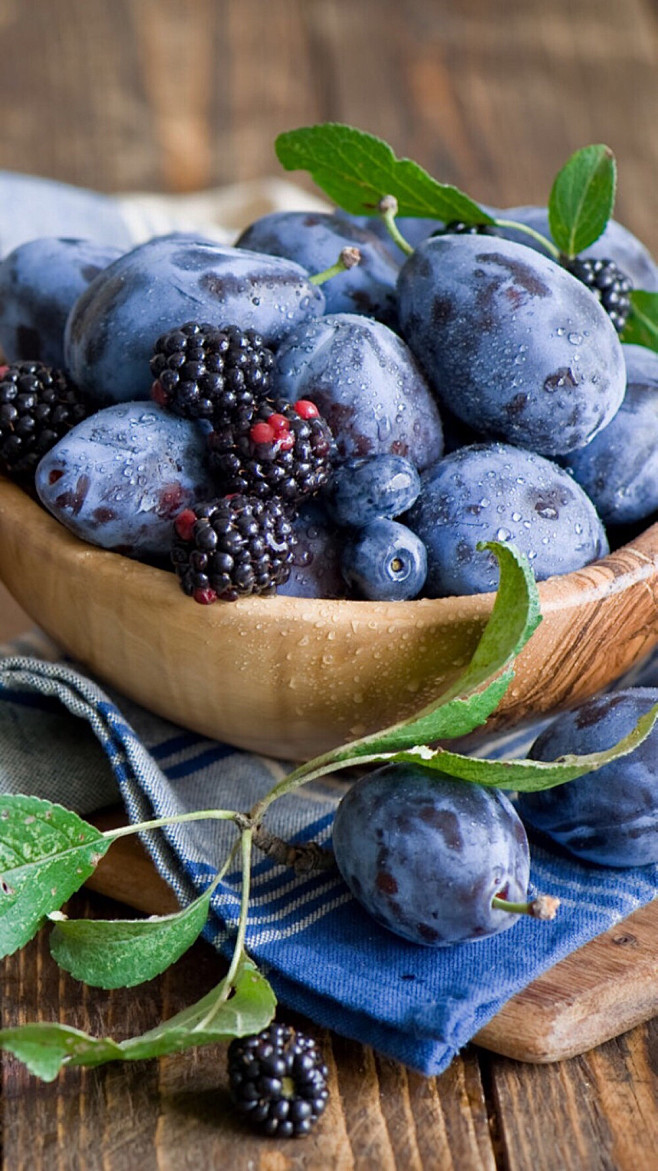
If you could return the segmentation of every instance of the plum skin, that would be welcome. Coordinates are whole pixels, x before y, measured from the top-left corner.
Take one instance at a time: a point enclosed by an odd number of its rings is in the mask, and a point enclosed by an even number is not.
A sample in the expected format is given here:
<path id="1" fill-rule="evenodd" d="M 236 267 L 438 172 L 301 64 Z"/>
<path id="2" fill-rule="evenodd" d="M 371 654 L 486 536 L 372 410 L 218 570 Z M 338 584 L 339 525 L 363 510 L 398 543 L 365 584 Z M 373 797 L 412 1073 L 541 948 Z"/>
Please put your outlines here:
<path id="1" fill-rule="evenodd" d="M 519 916 L 491 906 L 495 894 L 513 902 L 526 900 L 529 878 L 529 850 L 524 828 L 508 798 L 502 792 L 450 778 L 443 774 L 412 765 L 388 765 L 358 779 L 342 799 L 335 814 L 333 844 L 337 865 L 352 894 L 380 924 L 411 942 L 425 946 L 442 947 L 461 942 L 476 941 L 510 928 Z"/>
<path id="2" fill-rule="evenodd" d="M 443 453 L 443 434 L 439 410 L 429 385 L 413 355 L 402 339 L 384 324 L 356 314 L 327 314 L 304 323 L 290 333 L 277 350 L 273 381 L 276 394 L 293 403 L 301 398 L 311 398 L 329 425 L 335 440 L 339 462 L 349 458 L 393 454 L 405 456 L 419 469 L 427 466 Z"/>
<path id="3" fill-rule="evenodd" d="M 655 724 L 653 730 L 631 753 L 577 779 L 544 791 L 519 794 L 517 804 L 519 815 L 526 824 L 541 831 L 576 857 L 607 867 L 636 867 L 658 862 L 658 728 Z M 658 703 L 658 688 L 627 688 L 595 697 L 560 717 L 539 735 L 528 754 L 532 760 L 550 761 L 569 753 L 586 754 L 609 748 L 631 732 L 638 719 Z"/>
<path id="4" fill-rule="evenodd" d="M 537 581 L 573 571 L 607 554 L 609 549 L 604 527 L 587 495 L 565 470 L 546 458 L 507 443 L 470 444 L 449 454 L 421 474 L 421 494 L 412 508 L 400 519 L 424 541 L 428 557 L 428 574 L 423 596 L 434 597 L 491 592 L 497 588 L 499 576 L 498 566 L 493 554 L 477 550 L 478 542 L 495 540 L 511 542 L 527 556 Z"/>
<path id="5" fill-rule="evenodd" d="M 259 332 L 267 345 L 277 343 L 297 324 L 324 311 L 324 293 L 310 283 L 309 273 L 292 261 L 225 246 L 190 235 L 175 233 L 147 241 L 108 266 L 75 302 L 67 319 L 64 344 L 66 369 L 78 386 L 98 405 L 149 398 L 152 381 L 149 362 L 157 337 L 189 320 L 208 321 L 219 326 L 232 324 Z"/>
<path id="6" fill-rule="evenodd" d="M 114 404 L 93 414 L 72 429 L 39 461 L 35 475 L 35 487 L 42 503 L 52 515 L 83 541 L 136 558 L 169 555 L 173 533 L 173 521 L 178 512 L 216 494 L 206 466 L 205 434 L 199 424 L 173 416 L 155 404 L 141 402 Z"/>
<path id="7" fill-rule="evenodd" d="M 589 289 L 559 265 L 523 245 L 501 239 L 464 235 L 435 236 L 421 244 L 401 269 L 398 285 L 400 323 L 403 336 L 432 380 L 438 398 L 464 422 L 486 434 L 549 456 L 560 455 L 584 446 L 614 417 L 625 391 L 625 371 L 620 341 L 608 315 Z"/>

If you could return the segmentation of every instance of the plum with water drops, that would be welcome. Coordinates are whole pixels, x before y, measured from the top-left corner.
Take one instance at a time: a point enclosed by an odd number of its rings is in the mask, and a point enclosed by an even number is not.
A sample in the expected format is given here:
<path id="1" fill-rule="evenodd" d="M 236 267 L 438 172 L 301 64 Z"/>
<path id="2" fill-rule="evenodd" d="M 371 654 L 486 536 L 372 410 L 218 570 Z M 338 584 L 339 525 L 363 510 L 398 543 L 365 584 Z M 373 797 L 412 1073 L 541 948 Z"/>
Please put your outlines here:
<path id="1" fill-rule="evenodd" d="M 380 924 L 413 943 L 436 947 L 483 939 L 512 927 L 519 916 L 493 905 L 494 897 L 518 906 L 526 901 L 529 881 L 529 851 L 525 830 L 510 801 L 503 793 L 453 779 L 417 766 L 393 764 L 364 775 L 353 784 L 338 806 L 333 826 L 333 846 L 337 865 L 352 894 Z"/>

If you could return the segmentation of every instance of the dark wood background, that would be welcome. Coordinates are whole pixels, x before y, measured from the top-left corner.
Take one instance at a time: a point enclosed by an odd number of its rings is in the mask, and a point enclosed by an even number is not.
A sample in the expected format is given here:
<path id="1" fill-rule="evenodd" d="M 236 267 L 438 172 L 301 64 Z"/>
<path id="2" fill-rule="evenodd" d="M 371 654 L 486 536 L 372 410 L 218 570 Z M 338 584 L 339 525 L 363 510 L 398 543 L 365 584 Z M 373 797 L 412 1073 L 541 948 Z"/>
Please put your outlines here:
<path id="1" fill-rule="evenodd" d="M 183 192 L 279 173 L 271 142 L 278 131 L 321 119 L 347 121 L 381 135 L 444 181 L 454 182 L 484 202 L 501 205 L 545 201 L 554 173 L 574 149 L 590 142 L 607 142 L 619 157 L 620 179 L 617 215 L 658 254 L 658 5 L 655 0 L 504 0 L 216 0 L 0 0 L 0 168 L 36 173 L 107 191 Z M 8 1056 L 2 1062 L 2 1168 L 121 1171 L 218 1167 L 241 1171 L 442 1169 L 460 1171 L 651 1171 L 658 1168 L 658 1021 L 653 1021 L 581 1057 L 552 1066 L 523 1065 L 470 1047 L 438 1079 L 424 1079 L 360 1046 L 311 1028 L 323 1043 L 332 1072 L 331 1111 L 310 1140 L 279 1143 L 249 1137 L 233 1120 L 225 1090 L 224 1050 L 217 1046 L 167 1060 L 86 1072 L 70 1070 L 50 1086 L 39 1084 Z M 140 990 L 110 993 L 87 990 L 56 971 L 43 936 L 2 966 L 2 1023 L 56 1016 L 85 1029 L 122 1035 L 151 1026 L 215 982 L 218 961 L 200 944 L 170 972 Z M 5 593 L 0 596 L 0 637 L 7 637 L 28 623 Z M 70 909 L 77 915 L 115 914 L 120 908 L 97 895 L 81 894 Z"/>

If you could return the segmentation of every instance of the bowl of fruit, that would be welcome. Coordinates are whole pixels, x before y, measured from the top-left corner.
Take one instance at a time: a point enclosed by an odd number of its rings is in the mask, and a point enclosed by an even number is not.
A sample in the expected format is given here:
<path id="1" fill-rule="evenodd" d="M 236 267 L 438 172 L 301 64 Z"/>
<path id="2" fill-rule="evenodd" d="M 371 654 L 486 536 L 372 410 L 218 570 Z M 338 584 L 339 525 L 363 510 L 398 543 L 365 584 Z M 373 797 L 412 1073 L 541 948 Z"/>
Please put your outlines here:
<path id="1" fill-rule="evenodd" d="M 585 699 L 619 676 L 658 644 L 658 269 L 644 246 L 612 218 L 615 161 L 604 146 L 577 151 L 555 180 L 547 208 L 487 209 L 393 154 L 385 144 L 349 127 L 331 125 L 290 132 L 276 142 L 281 163 L 313 172 L 339 210 L 325 213 L 274 213 L 249 226 L 232 247 L 184 232 L 158 237 L 125 251 L 87 240 L 40 237 L 17 246 L 0 264 L 0 341 L 7 360 L 0 376 L 0 577 L 26 611 L 68 654 L 103 682 L 184 728 L 255 751 L 300 760 L 409 716 L 455 681 L 471 657 L 493 608 L 499 579 L 495 544 L 515 546 L 538 582 L 542 621 L 516 662 L 515 677 L 491 722 L 498 728 Z M 373 182 L 364 182 L 364 157 L 379 161 Z M 331 169 L 337 145 L 349 165 Z"/>

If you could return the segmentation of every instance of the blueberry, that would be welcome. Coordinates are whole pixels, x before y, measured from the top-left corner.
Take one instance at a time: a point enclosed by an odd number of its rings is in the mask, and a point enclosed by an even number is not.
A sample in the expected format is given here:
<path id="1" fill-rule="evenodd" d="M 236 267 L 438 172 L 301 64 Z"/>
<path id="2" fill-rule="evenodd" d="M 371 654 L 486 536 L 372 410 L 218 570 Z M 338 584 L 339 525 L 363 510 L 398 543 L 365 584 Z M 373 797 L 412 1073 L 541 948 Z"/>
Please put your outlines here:
<path id="1" fill-rule="evenodd" d="M 611 259 L 632 282 L 635 288 L 651 291 L 658 291 L 658 266 L 647 249 L 637 237 L 617 221 L 610 220 L 601 236 L 589 247 L 581 253 L 582 257 L 598 259 Z M 547 207 L 529 205 L 499 210 L 491 209 L 493 216 L 523 223 L 551 240 Z M 543 252 L 542 245 L 526 233 L 510 228 L 500 228 L 499 232 L 507 238 Z"/>
<path id="2" fill-rule="evenodd" d="M 381 323 L 353 314 L 334 314 L 307 322 L 291 332 L 278 348 L 274 376 L 275 392 L 293 402 L 303 397 L 314 401 L 334 434 L 339 459 L 387 454 L 404 455 L 422 469 L 439 457 L 443 449 L 442 429 L 438 408 L 428 384 L 410 350 L 394 332 Z"/>
<path id="3" fill-rule="evenodd" d="M 345 583 L 340 570 L 340 560 L 342 548 L 342 537 L 333 521 L 317 499 L 312 499 L 301 506 L 292 523 L 297 543 L 293 553 L 291 572 L 287 581 L 276 588 L 278 594 L 302 597 L 327 598 L 345 597 L 346 591 Z"/>
<path id="4" fill-rule="evenodd" d="M 41 459 L 36 471 L 35 485 L 42 503 L 56 518 L 82 540 L 135 557 L 168 555 L 171 544 L 174 518 L 183 509 L 216 495 L 205 467 L 205 438 L 200 425 L 174 416 L 155 405 L 137 402 L 117 404 L 97 412 L 75 427 Z"/>
<path id="5" fill-rule="evenodd" d="M 121 255 L 120 249 L 82 239 L 45 237 L 26 242 L 15 249 L 0 263 L 0 343 L 9 361 L 39 360 L 58 369 L 64 366 L 64 328 L 71 307 L 93 279 L 106 267 Z"/>
<path id="6" fill-rule="evenodd" d="M 327 313 L 349 312 L 363 314 L 395 327 L 397 320 L 396 284 L 399 267 L 376 235 L 337 216 L 325 212 L 273 212 L 256 221 L 242 233 L 237 242 L 239 247 L 286 258 L 295 261 L 313 274 L 324 271 L 336 262 L 342 249 L 346 247 L 357 247 L 361 255 L 359 265 L 329 280 L 323 287 Z"/>
<path id="7" fill-rule="evenodd" d="M 68 318 L 65 339 L 66 365 L 74 381 L 97 403 L 149 398 L 152 379 L 149 366 L 153 345 L 158 337 L 188 320 L 199 320 L 222 326 L 231 324 L 260 333 L 266 345 L 278 342 L 292 327 L 324 310 L 324 294 L 312 285 L 305 270 L 292 262 L 221 245 L 178 233 L 153 239 L 119 258 L 99 275 L 76 302 Z"/>
<path id="8" fill-rule="evenodd" d="M 414 464 L 403 456 L 389 455 L 380 455 L 368 458 L 351 458 L 342 463 L 335 471 L 327 497 L 327 507 L 337 523 L 346 526 L 363 527 L 378 517 L 395 518 L 408 509 L 416 500 L 420 491 L 420 477 Z"/>
<path id="9" fill-rule="evenodd" d="M 642 346 L 624 344 L 623 349 L 627 373 L 627 388 L 620 409 L 610 423 L 584 448 L 569 455 L 562 461 L 592 500 L 605 525 L 630 523 L 644 519 L 658 509 L 658 354 Z"/>
<path id="10" fill-rule="evenodd" d="M 554 574 L 570 573 L 609 552 L 604 528 L 591 501 L 568 473 L 553 462 L 531 452 L 502 443 L 469 445 L 444 457 L 421 475 L 421 497 L 403 519 L 427 546 L 428 572 L 425 594 L 432 597 L 490 592 L 498 587 L 498 565 L 491 553 L 477 551 L 477 542 L 495 540 L 513 543 L 527 556 L 538 582 Z"/>
<path id="11" fill-rule="evenodd" d="M 436 236 L 421 245 L 402 267 L 398 284 L 400 321 L 403 335 L 433 381 L 437 395 L 465 423 L 491 436 L 549 455 L 563 454 L 585 445 L 612 419 L 620 404 L 625 390 L 625 372 L 620 342 L 608 315 L 586 286 L 557 264 L 522 245 L 499 239 L 467 235 Z"/>
<path id="12" fill-rule="evenodd" d="M 334 819 L 333 844 L 337 865 L 352 894 L 380 924 L 413 943 L 439 947 L 483 938 L 508 929 L 519 917 L 491 906 L 495 895 L 514 903 L 525 900 L 529 881 L 529 852 L 525 831 L 509 800 L 501 792 L 459 781 L 410 765 L 388 765 L 357 780 L 340 802 Z"/>
<path id="13" fill-rule="evenodd" d="M 640 866 L 658 862 L 658 727 L 654 727 L 649 736 L 629 754 L 577 779 L 544 791 L 519 794 L 517 808 L 521 817 L 527 824 L 540 830 L 576 856 L 601 865 L 617 867 Z M 538 737 L 529 754 L 533 760 L 551 761 L 568 754 L 587 754 L 610 748 L 632 731 L 638 720 L 658 702 L 658 688 L 628 688 L 595 697 L 560 717 Z"/>
<path id="14" fill-rule="evenodd" d="M 355 530 L 345 537 L 341 561 L 342 573 L 349 587 L 360 597 L 375 601 L 401 601 L 417 597 L 424 585 L 427 573 L 427 553 L 423 542 L 406 526 L 395 521 L 381 518 L 372 521 L 362 528 Z"/>

